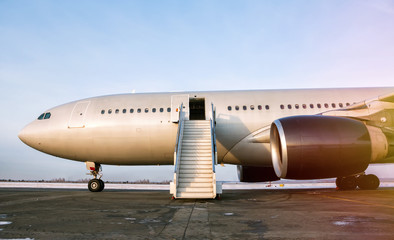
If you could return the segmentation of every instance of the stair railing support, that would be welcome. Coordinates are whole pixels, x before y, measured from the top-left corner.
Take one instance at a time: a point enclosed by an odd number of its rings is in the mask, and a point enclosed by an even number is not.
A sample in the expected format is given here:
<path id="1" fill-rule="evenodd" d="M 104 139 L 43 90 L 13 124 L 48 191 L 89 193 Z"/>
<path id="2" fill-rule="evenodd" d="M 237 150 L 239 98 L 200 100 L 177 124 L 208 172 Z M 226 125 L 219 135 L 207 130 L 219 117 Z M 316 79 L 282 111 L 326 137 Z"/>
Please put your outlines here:
<path id="1" fill-rule="evenodd" d="M 178 132 L 177 130 L 176 142 L 174 152 L 174 166 L 175 164 L 174 171 L 174 183 L 175 189 L 174 196 L 176 199 L 177 191 L 178 179 L 179 165 L 179 161 L 181 154 L 181 144 L 183 137 L 184 120 L 183 103 L 182 103 L 180 107 L 179 113 Z"/>

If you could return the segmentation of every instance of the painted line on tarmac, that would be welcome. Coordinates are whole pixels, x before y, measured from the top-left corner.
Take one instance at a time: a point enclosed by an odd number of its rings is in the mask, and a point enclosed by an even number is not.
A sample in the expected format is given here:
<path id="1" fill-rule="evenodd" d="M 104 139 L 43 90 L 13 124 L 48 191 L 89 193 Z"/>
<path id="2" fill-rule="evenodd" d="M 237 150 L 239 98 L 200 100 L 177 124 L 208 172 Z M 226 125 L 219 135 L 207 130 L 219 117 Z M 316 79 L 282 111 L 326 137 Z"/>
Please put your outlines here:
<path id="1" fill-rule="evenodd" d="M 344 198 L 338 197 L 329 196 L 325 195 L 321 195 L 322 197 L 338 200 L 350 202 L 357 203 L 361 204 L 374 206 L 379 207 L 384 207 L 394 209 L 394 206 L 387 205 L 383 204 L 378 204 L 367 202 L 356 200 Z"/>

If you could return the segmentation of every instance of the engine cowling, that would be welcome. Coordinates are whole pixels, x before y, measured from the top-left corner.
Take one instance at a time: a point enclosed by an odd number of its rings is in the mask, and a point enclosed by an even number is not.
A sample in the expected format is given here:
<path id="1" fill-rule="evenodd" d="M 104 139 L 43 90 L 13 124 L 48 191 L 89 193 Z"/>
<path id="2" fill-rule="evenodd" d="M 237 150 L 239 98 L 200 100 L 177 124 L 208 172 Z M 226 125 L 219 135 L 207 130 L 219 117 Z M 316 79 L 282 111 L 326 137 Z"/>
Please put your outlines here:
<path id="1" fill-rule="evenodd" d="M 238 177 L 241 183 L 242 182 L 258 182 L 273 181 L 280 180 L 280 178 L 276 176 L 274 169 L 271 167 L 262 167 L 242 166 L 237 166 Z"/>
<path id="2" fill-rule="evenodd" d="M 364 125 L 362 122 L 348 118 L 325 116 L 295 116 L 279 119 L 273 122 L 271 126 L 270 138 L 271 144 L 271 153 L 273 165 L 276 175 L 281 178 L 294 179 L 311 179 L 328 178 L 342 176 L 347 176 L 365 171 L 371 161 L 376 160 L 377 156 L 382 159 L 387 153 L 384 145 L 385 139 L 387 145 L 387 140 L 380 129 Z"/>

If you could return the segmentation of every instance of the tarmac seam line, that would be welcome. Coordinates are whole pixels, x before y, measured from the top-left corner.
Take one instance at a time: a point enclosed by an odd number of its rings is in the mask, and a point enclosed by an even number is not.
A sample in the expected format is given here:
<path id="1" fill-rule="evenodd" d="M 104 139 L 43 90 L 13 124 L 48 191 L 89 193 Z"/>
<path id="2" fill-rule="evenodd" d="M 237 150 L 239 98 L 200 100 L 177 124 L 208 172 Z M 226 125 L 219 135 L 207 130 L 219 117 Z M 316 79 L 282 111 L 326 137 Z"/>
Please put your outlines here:
<path id="1" fill-rule="evenodd" d="M 186 233 L 192 216 L 192 214 L 196 205 L 196 201 L 194 201 L 194 203 L 188 219 L 188 221 L 183 234 L 182 240 L 185 239 Z"/>

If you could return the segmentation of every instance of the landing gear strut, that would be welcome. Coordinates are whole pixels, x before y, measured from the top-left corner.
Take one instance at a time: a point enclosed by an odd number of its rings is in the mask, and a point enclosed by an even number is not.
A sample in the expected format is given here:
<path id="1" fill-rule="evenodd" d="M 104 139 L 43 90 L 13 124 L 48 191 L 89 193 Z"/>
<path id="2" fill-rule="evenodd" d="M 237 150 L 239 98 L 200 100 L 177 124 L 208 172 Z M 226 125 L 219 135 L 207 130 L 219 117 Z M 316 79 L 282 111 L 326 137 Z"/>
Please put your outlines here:
<path id="1" fill-rule="evenodd" d="M 105 185 L 103 180 L 101 180 L 102 174 L 100 173 L 101 171 L 101 165 L 98 163 L 90 162 L 86 162 L 86 168 L 91 172 L 87 174 L 89 175 L 93 175 L 94 178 L 89 181 L 88 185 L 88 189 L 92 192 L 100 192 L 104 189 Z"/>
<path id="2" fill-rule="evenodd" d="M 374 190 L 378 188 L 380 184 L 379 178 L 375 175 L 371 174 L 366 175 L 364 174 L 358 174 L 360 175 L 356 175 L 344 177 L 338 177 L 336 180 L 336 184 L 338 189 L 341 190 L 353 190 L 357 188 L 358 186 L 360 189 L 367 190 Z"/>

